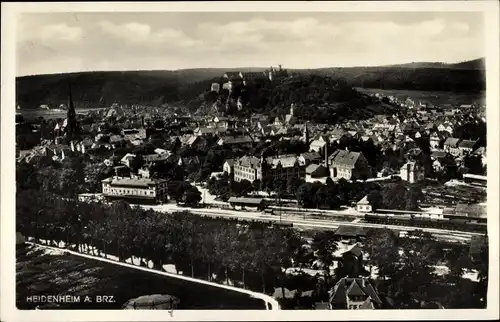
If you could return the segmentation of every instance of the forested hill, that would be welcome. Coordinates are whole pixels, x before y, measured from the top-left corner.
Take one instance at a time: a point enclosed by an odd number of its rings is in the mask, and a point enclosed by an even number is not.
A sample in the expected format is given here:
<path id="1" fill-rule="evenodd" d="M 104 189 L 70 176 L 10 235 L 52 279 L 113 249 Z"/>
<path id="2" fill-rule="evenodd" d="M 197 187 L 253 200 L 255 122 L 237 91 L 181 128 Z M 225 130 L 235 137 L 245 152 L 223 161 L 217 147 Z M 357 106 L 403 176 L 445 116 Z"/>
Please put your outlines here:
<path id="1" fill-rule="evenodd" d="M 475 60 L 453 64 L 431 63 L 414 63 L 390 66 L 372 67 L 328 68 L 297 71 L 301 73 L 327 75 L 346 81 L 354 87 L 411 90 L 438 91 L 467 92 L 475 92 L 484 91 L 486 87 L 485 69 L 484 58 Z"/>
<path id="2" fill-rule="evenodd" d="M 212 82 L 222 82 L 222 77 L 226 71 L 235 69 L 208 69 L 192 69 L 173 71 L 137 71 L 115 72 L 92 72 L 18 77 L 16 81 L 17 103 L 24 109 L 36 108 L 42 104 L 49 104 L 52 108 L 66 102 L 68 95 L 68 84 L 71 83 L 73 97 L 78 107 L 87 107 L 108 106 L 115 102 L 123 104 L 144 104 L 159 105 L 167 103 L 177 103 L 195 108 Z M 446 65 L 442 68 L 418 68 L 390 66 L 379 67 L 328 68 L 309 70 L 289 70 L 290 74 L 297 76 L 312 75 L 329 76 L 336 81 L 346 81 L 350 86 L 359 87 L 393 89 L 469 92 L 485 90 L 485 80 L 484 69 L 477 69 L 480 63 L 472 61 L 459 64 L 456 66 Z M 246 71 L 260 71 L 264 68 L 246 68 L 237 70 Z M 290 94 L 284 93 L 285 98 Z"/>

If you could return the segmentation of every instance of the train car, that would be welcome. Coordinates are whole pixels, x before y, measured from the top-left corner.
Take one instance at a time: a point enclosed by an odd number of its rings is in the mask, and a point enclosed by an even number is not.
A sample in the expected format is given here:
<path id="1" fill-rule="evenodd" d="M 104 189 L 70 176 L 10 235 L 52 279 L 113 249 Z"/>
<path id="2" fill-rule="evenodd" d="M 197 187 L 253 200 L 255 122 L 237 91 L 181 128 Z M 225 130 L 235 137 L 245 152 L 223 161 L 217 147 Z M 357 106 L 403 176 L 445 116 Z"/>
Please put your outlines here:
<path id="1" fill-rule="evenodd" d="M 365 214 L 365 220 L 369 223 L 392 225 L 396 225 L 416 227 L 445 229 L 478 232 L 484 232 L 488 229 L 486 223 L 471 222 L 470 220 L 460 219 L 441 219 L 433 218 L 401 215 L 375 214 Z"/>

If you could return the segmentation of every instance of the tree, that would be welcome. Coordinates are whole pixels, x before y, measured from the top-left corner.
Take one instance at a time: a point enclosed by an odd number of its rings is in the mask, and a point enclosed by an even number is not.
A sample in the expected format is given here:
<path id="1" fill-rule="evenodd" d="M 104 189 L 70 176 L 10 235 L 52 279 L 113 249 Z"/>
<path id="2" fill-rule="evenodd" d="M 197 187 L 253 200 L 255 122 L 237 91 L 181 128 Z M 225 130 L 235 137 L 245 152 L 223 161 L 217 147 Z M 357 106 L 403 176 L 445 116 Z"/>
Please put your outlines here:
<path id="1" fill-rule="evenodd" d="M 253 186 L 251 182 L 247 180 L 243 180 L 239 182 L 233 181 L 231 183 L 231 191 L 234 196 L 239 197 L 247 194 L 251 192 L 253 188 Z"/>
<path id="2" fill-rule="evenodd" d="M 334 231 L 319 231 L 314 234 L 312 244 L 312 248 L 315 252 L 316 256 L 321 262 L 326 276 L 330 276 L 330 267 L 332 266 L 334 259 L 333 253 L 337 250 L 338 246 L 334 238 Z"/>
<path id="3" fill-rule="evenodd" d="M 378 276 L 385 280 L 385 279 L 390 278 L 397 272 L 398 268 L 399 256 L 397 244 L 397 237 L 393 231 L 389 229 L 373 229 L 368 232 L 367 237 L 363 245 L 363 249 L 368 255 L 368 264 L 370 267 L 370 271 L 372 271 L 372 267 L 377 267 L 378 271 Z"/>
<path id="4" fill-rule="evenodd" d="M 418 230 L 408 232 L 407 237 L 402 240 L 401 250 L 402 248 L 401 263 L 399 266 L 399 270 L 396 274 L 397 284 L 399 287 L 398 297 L 405 299 L 416 299 L 421 303 L 428 298 L 428 286 L 432 283 L 434 276 L 434 266 L 436 263 L 436 258 L 435 239 L 430 233 Z"/>
<path id="5" fill-rule="evenodd" d="M 113 169 L 101 163 L 97 164 L 90 163 L 86 165 L 84 170 L 85 176 L 85 180 L 88 191 L 93 191 L 93 192 L 101 190 L 101 181 L 113 175 Z"/>
<path id="6" fill-rule="evenodd" d="M 193 207 L 198 206 L 199 202 L 203 199 L 201 197 L 201 193 L 196 186 L 191 186 L 185 190 L 183 200 L 184 198 L 185 205 Z"/>
<path id="7" fill-rule="evenodd" d="M 181 202 L 184 198 L 184 194 L 186 190 L 190 187 L 190 183 L 183 181 L 177 181 L 173 182 L 170 182 L 168 188 L 169 193 L 172 199 L 176 200 L 177 203 Z"/>
<path id="8" fill-rule="evenodd" d="M 154 128 L 161 129 L 165 127 L 165 123 L 162 119 L 158 119 L 154 121 L 153 126 Z"/>
<path id="9" fill-rule="evenodd" d="M 378 190 L 372 190 L 367 196 L 367 200 L 370 204 L 372 208 L 373 211 L 384 207 L 383 202 L 383 197 L 382 193 Z"/>
<path id="10" fill-rule="evenodd" d="M 324 185 L 321 184 L 314 195 L 314 197 L 316 208 L 321 208 L 328 204 L 329 195 L 328 194 L 328 188 Z"/>
<path id="11" fill-rule="evenodd" d="M 35 168 L 32 164 L 24 162 L 19 162 L 16 167 L 16 182 L 18 189 L 37 189 L 39 186 L 39 184 L 37 176 L 37 172 Z"/>
<path id="12" fill-rule="evenodd" d="M 142 155 L 143 154 L 136 154 L 136 155 L 130 162 L 130 168 L 133 172 L 137 173 L 140 168 L 145 164 L 145 161 Z"/>
<path id="13" fill-rule="evenodd" d="M 411 187 L 406 192 L 406 199 L 405 210 L 419 210 L 419 202 L 423 201 L 425 197 L 423 193 L 421 188 L 418 186 L 413 186 Z"/>
<path id="14" fill-rule="evenodd" d="M 395 209 L 400 210 L 405 209 L 406 203 L 406 190 L 405 186 L 401 183 L 393 183 L 383 190 L 382 194 L 383 196 L 383 205 L 389 209 Z"/>
<path id="15" fill-rule="evenodd" d="M 484 175 L 485 174 L 485 170 L 483 165 L 481 156 L 471 155 L 466 155 L 464 159 L 464 165 L 468 170 L 469 173 L 480 175 Z"/>
<path id="16" fill-rule="evenodd" d="M 469 257 L 468 253 L 464 247 L 458 247 L 448 253 L 447 260 L 449 271 L 447 275 L 448 280 L 456 285 L 462 280 L 463 275 L 467 269 L 471 268 L 472 264 Z"/>
<path id="17" fill-rule="evenodd" d="M 298 188 L 302 182 L 301 183 L 301 179 L 293 176 L 289 176 L 287 180 L 286 187 L 287 193 L 295 195 L 297 191 Z"/>
<path id="18" fill-rule="evenodd" d="M 297 200 L 300 206 L 304 208 L 312 208 L 314 205 L 314 198 L 313 191 L 312 187 L 310 183 L 304 183 L 298 187 L 296 195 L 297 196 Z"/>

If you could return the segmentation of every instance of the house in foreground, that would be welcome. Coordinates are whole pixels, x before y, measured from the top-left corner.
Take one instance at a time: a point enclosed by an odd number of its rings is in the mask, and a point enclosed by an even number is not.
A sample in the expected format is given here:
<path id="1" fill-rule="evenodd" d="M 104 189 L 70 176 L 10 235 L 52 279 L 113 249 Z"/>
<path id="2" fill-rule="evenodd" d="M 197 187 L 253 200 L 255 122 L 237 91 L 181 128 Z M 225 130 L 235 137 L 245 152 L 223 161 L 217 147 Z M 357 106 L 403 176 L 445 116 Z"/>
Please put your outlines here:
<path id="1" fill-rule="evenodd" d="M 375 288 L 367 278 L 361 277 L 356 278 L 343 278 L 337 282 L 337 283 L 330 292 L 329 305 L 330 303 L 330 309 L 347 309 L 351 310 L 366 309 L 374 309 L 378 308 L 383 304 Z"/>

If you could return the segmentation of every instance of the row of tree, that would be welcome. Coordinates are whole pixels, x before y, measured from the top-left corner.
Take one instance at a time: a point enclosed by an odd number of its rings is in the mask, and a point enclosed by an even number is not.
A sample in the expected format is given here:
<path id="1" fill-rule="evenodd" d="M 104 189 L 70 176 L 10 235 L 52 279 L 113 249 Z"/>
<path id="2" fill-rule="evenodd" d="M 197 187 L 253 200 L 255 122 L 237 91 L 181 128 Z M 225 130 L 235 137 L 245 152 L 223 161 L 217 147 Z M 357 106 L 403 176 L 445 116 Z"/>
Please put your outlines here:
<path id="1" fill-rule="evenodd" d="M 218 280 L 230 279 L 240 281 L 244 286 L 267 292 L 273 289 L 282 274 L 281 267 L 289 267 L 303 242 L 295 230 L 276 227 L 270 228 L 265 223 L 232 220 L 203 218 L 185 213 L 163 214 L 118 202 L 113 204 L 83 203 L 68 198 L 64 199 L 42 191 L 28 190 L 20 190 L 17 194 L 17 228 L 23 235 L 58 243 L 75 244 L 77 248 L 85 248 L 92 253 L 99 252 L 116 256 L 121 260 L 134 257 L 152 261 L 155 267 L 161 269 L 164 264 L 173 263 L 178 270 L 195 277 L 203 276 L 210 281 L 215 273 Z"/>

